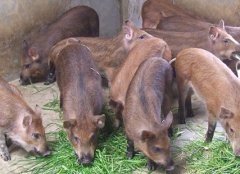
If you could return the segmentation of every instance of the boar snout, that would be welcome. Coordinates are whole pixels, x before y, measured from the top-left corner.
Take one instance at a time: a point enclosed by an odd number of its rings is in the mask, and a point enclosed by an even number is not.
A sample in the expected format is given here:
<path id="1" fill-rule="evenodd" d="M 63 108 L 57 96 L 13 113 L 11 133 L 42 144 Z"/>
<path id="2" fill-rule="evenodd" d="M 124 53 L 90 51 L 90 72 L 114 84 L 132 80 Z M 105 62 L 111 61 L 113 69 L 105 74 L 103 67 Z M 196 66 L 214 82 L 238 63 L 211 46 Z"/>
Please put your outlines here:
<path id="1" fill-rule="evenodd" d="M 80 158 L 78 158 L 78 163 L 81 164 L 86 165 L 90 165 L 92 163 L 93 159 L 93 157 L 89 154 L 85 155 L 84 155 Z"/>
<path id="2" fill-rule="evenodd" d="M 48 156 L 52 153 L 51 152 L 48 146 L 47 146 L 44 151 L 42 151 L 38 150 L 35 146 L 34 150 L 34 154 L 35 153 L 44 157 Z"/>
<path id="3" fill-rule="evenodd" d="M 21 72 L 20 76 L 20 80 L 19 81 L 20 85 L 26 85 L 30 84 L 30 80 L 28 78 L 24 78 L 24 77 Z"/>
<path id="4" fill-rule="evenodd" d="M 240 148 L 235 150 L 234 149 L 234 154 L 236 157 L 240 157 Z"/>
<path id="5" fill-rule="evenodd" d="M 170 171 L 174 170 L 175 166 L 174 168 L 174 163 L 172 159 L 169 159 L 166 167 L 166 171 Z"/>
<path id="6" fill-rule="evenodd" d="M 42 153 L 42 156 L 45 157 L 51 155 L 51 151 L 48 146 L 47 146 L 46 150 Z"/>

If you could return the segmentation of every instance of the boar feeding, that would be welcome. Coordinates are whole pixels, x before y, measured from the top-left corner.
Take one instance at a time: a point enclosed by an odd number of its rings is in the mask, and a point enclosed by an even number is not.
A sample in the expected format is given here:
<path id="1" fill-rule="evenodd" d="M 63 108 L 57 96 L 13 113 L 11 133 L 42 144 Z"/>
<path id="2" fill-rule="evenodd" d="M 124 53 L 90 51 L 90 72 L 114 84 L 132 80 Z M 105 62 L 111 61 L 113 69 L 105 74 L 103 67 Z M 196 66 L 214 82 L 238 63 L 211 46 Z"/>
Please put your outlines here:
<path id="1" fill-rule="evenodd" d="M 48 54 L 52 46 L 61 40 L 70 37 L 86 36 L 90 36 L 95 37 L 99 35 L 99 21 L 97 13 L 91 8 L 86 6 L 78 6 L 71 9 L 66 12 L 55 22 L 49 25 L 46 29 L 41 31 L 35 38 L 31 38 L 29 43 L 24 40 L 23 49 L 23 54 L 21 64 L 22 67 L 20 75 L 20 83 L 23 85 L 29 84 L 31 82 L 46 81 L 49 70 L 48 64 Z M 53 81 L 51 75 L 49 81 Z"/>
<path id="2" fill-rule="evenodd" d="M 105 116 L 100 114 L 102 110 L 103 102 L 103 92 L 101 86 L 101 77 L 93 61 L 92 55 L 87 47 L 80 44 L 77 40 L 70 38 L 66 45 L 58 44 L 51 49 L 50 54 L 50 62 L 55 66 L 56 78 L 60 93 L 60 104 L 63 110 L 64 116 L 64 121 L 63 125 L 68 135 L 68 138 L 72 145 L 79 163 L 84 164 L 90 164 L 93 160 L 97 142 L 97 136 L 99 128 L 103 128 L 105 123 Z"/>
<path id="3" fill-rule="evenodd" d="M 158 57 L 148 59 L 140 65 L 131 82 L 127 92 L 124 110 L 123 111 L 123 120 L 128 141 L 127 156 L 132 159 L 134 152 L 134 146 L 145 154 L 149 158 L 148 167 L 151 170 L 155 169 L 156 165 L 162 165 L 168 170 L 174 170 L 173 162 L 170 156 L 170 141 L 168 135 L 168 130 L 172 122 L 173 117 L 171 112 L 168 103 L 164 101 L 169 93 L 168 91 L 171 89 L 172 81 L 172 69 L 170 65 L 167 61 L 163 59 Z M 161 112 L 165 109 L 165 113 Z M 164 117 L 161 117 L 163 113 Z M 163 121 L 161 120 L 166 119 Z"/>
<path id="4" fill-rule="evenodd" d="M 18 89 L 14 86 L 9 84 L 4 80 L 0 77 L 0 95 L 1 99 L 0 106 L 1 110 L 0 111 L 0 155 L 5 161 L 12 160 L 8 150 L 6 143 L 6 138 L 8 138 L 15 144 L 20 146 L 26 150 L 26 151 L 31 152 L 45 156 L 49 155 L 50 153 L 49 149 L 46 142 L 45 132 L 44 128 L 42 124 L 41 113 L 39 108 L 37 105 L 35 111 L 32 110 L 23 99 L 22 95 Z"/>
<path id="5" fill-rule="evenodd" d="M 229 69 L 226 65 L 221 62 L 218 58 L 209 52 L 205 50 L 196 48 L 190 48 L 181 51 L 176 57 L 175 68 L 177 77 L 177 81 L 179 94 L 179 118 L 181 123 L 185 123 L 185 111 L 191 108 L 186 108 L 185 104 L 188 91 L 191 86 L 197 94 L 205 101 L 207 107 L 208 115 L 208 129 L 206 135 L 206 140 L 207 142 L 212 140 L 216 126 L 217 121 L 219 121 L 223 127 L 226 132 L 232 146 L 234 154 L 237 156 L 240 156 L 240 110 L 239 106 L 240 100 L 239 96 L 240 92 L 240 81 Z"/>

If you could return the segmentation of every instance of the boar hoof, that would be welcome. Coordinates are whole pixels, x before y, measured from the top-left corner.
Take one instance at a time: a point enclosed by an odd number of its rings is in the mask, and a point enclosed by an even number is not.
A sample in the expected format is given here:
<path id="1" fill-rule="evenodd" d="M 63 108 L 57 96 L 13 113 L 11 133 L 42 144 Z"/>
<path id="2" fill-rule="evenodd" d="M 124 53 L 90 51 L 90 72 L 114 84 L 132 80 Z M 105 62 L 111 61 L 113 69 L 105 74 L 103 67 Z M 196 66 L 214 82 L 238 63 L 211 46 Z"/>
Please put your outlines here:
<path id="1" fill-rule="evenodd" d="M 5 153 L 1 154 L 1 158 L 2 157 L 4 161 L 10 161 L 11 160 L 11 156 L 10 156 L 9 152 L 3 152 Z"/>
<path id="2" fill-rule="evenodd" d="M 151 171 L 156 170 L 157 166 L 157 164 L 151 160 L 149 158 L 147 165 L 148 170 Z"/>
<path id="3" fill-rule="evenodd" d="M 133 158 L 134 156 L 134 152 L 127 151 L 129 152 L 125 153 L 127 154 L 127 157 L 129 160 Z"/>
<path id="4" fill-rule="evenodd" d="M 212 138 L 207 135 L 206 136 L 205 143 L 210 143 L 212 140 Z"/>
<path id="5" fill-rule="evenodd" d="M 187 113 L 187 117 L 194 117 L 194 115 L 193 111 L 190 111 Z"/>
<path id="6" fill-rule="evenodd" d="M 185 119 L 180 119 L 179 122 L 179 124 L 186 124 L 186 123 Z"/>
<path id="7" fill-rule="evenodd" d="M 54 73 L 49 73 L 49 74 L 46 81 L 45 80 L 44 85 L 49 85 L 55 82 L 56 81 L 56 77 L 55 77 Z"/>
<path id="8" fill-rule="evenodd" d="M 114 127 L 114 128 L 118 129 L 120 126 L 120 120 L 115 118 L 114 121 L 113 125 Z"/>

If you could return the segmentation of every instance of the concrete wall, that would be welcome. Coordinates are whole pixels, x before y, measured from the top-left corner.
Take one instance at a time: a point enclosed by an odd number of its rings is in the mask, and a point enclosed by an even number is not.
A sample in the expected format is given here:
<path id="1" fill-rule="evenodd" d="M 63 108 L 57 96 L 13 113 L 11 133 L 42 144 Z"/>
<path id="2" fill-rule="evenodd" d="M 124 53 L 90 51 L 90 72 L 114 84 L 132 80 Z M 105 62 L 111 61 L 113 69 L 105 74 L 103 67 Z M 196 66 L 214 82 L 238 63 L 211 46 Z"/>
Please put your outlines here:
<path id="1" fill-rule="evenodd" d="M 64 12 L 70 8 L 79 5 L 87 5 L 95 9 L 99 15 L 100 21 L 100 35 L 105 36 L 110 36 L 114 35 L 119 31 L 120 27 L 120 5 L 119 0 L 0 0 L 0 75 L 1 75 L 10 79 L 16 78 L 18 73 L 20 69 L 19 67 L 20 61 L 22 42 L 29 34 L 34 35 L 37 31 L 53 21 Z"/>
<path id="2" fill-rule="evenodd" d="M 198 15 L 203 17 L 207 19 L 211 22 L 216 23 L 221 19 L 224 19 L 225 23 L 229 25 L 233 25 L 238 26 L 240 25 L 240 1 L 238 0 L 170 0 L 173 1 L 177 5 L 193 12 Z"/>
<path id="3" fill-rule="evenodd" d="M 121 14 L 122 18 L 121 17 L 122 21 L 122 22 L 128 19 L 134 22 L 136 26 L 141 27 L 142 27 L 142 21 L 141 12 L 142 4 L 147 0 L 121 0 L 121 10 L 122 16 Z"/>

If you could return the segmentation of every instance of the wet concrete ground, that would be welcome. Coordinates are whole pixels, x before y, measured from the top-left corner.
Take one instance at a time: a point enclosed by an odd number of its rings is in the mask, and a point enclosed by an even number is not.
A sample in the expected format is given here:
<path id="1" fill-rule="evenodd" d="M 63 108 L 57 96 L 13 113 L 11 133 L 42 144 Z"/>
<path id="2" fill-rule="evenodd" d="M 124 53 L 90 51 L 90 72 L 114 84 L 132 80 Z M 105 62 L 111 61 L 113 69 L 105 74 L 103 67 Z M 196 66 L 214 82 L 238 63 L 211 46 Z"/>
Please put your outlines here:
<path id="1" fill-rule="evenodd" d="M 204 104 L 199 100 L 194 97 L 193 107 L 194 111 L 195 117 L 187 119 L 187 125 L 177 125 L 174 127 L 178 127 L 181 134 L 178 138 L 172 140 L 172 147 L 173 153 L 176 152 L 176 149 L 180 148 L 188 142 L 199 138 L 199 126 L 205 132 L 207 129 L 207 119 Z M 59 93 L 58 89 L 55 83 L 49 86 L 45 86 L 41 83 L 36 84 L 28 86 L 20 86 L 17 80 L 10 82 L 16 85 L 22 92 L 24 97 L 31 107 L 32 105 L 33 109 L 37 103 L 41 108 L 45 104 L 53 100 L 58 97 Z M 5 162 L 0 158 L 0 174 L 19 174 L 24 167 L 17 165 L 18 162 L 24 160 L 27 155 L 27 153 L 21 149 L 17 148 L 12 151 L 11 154 L 12 160 L 9 162 Z M 56 112 L 47 110 L 42 110 L 43 123 L 46 128 L 46 132 L 53 131 L 57 129 L 57 127 L 53 125 L 48 126 L 51 123 L 61 123 L 58 115 Z M 178 154 L 174 155 L 174 159 L 176 166 L 176 170 L 171 173 L 180 174 L 184 174 L 188 172 L 185 169 L 185 161 L 184 154 Z M 149 173 L 144 168 L 143 170 L 134 172 L 134 174 L 142 174 Z M 221 126 L 218 126 L 216 131 L 223 132 Z M 159 174 L 162 172 L 157 171 L 152 174 Z"/>

